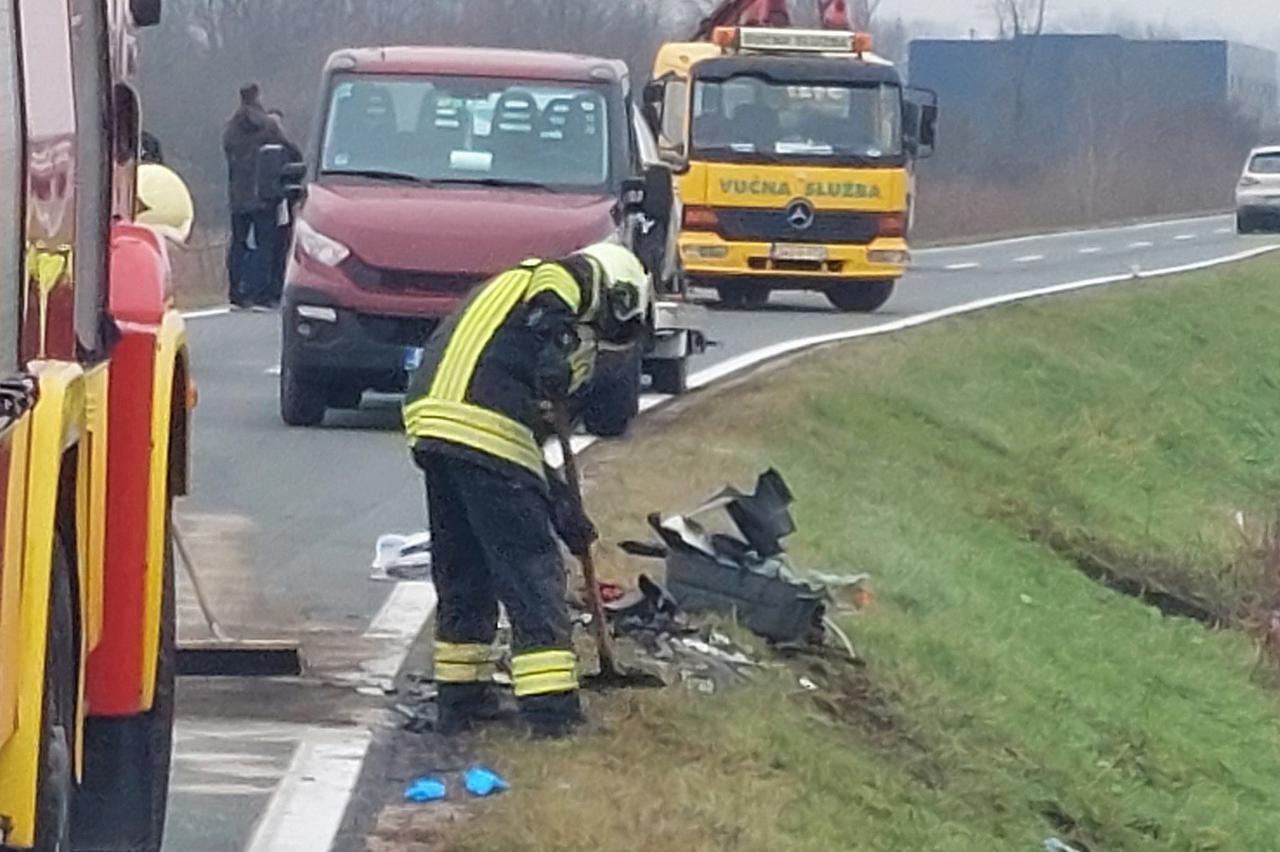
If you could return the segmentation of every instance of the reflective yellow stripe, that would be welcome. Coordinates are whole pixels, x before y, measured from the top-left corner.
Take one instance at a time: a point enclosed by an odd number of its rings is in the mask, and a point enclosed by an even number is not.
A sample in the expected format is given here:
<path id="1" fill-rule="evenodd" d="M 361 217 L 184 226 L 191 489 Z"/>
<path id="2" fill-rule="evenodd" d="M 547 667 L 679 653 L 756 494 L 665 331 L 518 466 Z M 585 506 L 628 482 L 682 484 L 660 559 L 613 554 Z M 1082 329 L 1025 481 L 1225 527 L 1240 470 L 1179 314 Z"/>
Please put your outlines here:
<path id="1" fill-rule="evenodd" d="M 496 412 L 466 403 L 424 398 L 409 405 L 405 411 L 405 427 L 410 439 L 433 438 L 458 443 L 527 468 L 542 477 L 544 472 L 543 457 L 531 430 L 519 423 Z"/>
<path id="2" fill-rule="evenodd" d="M 517 270 L 499 276 L 490 283 L 466 311 L 455 328 L 439 365 L 428 396 L 451 401 L 463 401 L 481 354 L 510 312 L 519 302 L 532 275 L 528 270 Z"/>
<path id="3" fill-rule="evenodd" d="M 581 310 L 581 290 L 571 275 L 560 266 L 555 264 L 547 264 L 539 267 L 535 272 L 529 285 L 525 300 L 531 300 L 543 292 L 552 292 L 569 306 L 576 315 Z"/>
<path id="4" fill-rule="evenodd" d="M 434 643 L 433 652 L 434 659 L 438 662 L 465 663 L 484 663 L 493 662 L 498 656 L 492 645 L 477 643 L 452 643 L 437 639 Z"/>
<path id="5" fill-rule="evenodd" d="M 543 674 L 527 675 L 513 679 L 513 691 L 516 697 L 528 697 L 549 694 L 571 692 L 577 690 L 579 685 L 575 673 L 571 671 L 566 672 L 558 671 Z"/>
<path id="6" fill-rule="evenodd" d="M 465 683 L 488 682 L 493 680 L 496 669 L 494 663 L 459 663 L 436 660 L 433 664 L 433 671 L 434 679 L 440 683 Z"/>
<path id="7" fill-rule="evenodd" d="M 566 670 L 572 672 L 576 666 L 576 656 L 572 651 L 562 650 L 548 650 L 514 655 L 512 662 L 512 677 L 518 679 L 522 677 Z"/>

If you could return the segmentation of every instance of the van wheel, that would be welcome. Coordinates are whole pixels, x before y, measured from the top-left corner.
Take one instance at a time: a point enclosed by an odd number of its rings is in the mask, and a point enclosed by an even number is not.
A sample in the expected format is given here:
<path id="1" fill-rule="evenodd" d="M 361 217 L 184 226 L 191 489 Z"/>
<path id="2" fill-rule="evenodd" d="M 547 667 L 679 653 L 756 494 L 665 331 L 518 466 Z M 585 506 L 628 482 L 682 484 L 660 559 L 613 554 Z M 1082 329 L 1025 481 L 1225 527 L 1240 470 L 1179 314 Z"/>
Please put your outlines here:
<path id="1" fill-rule="evenodd" d="M 882 307 L 893 294 L 896 282 L 892 280 L 849 283 L 835 286 L 826 291 L 826 296 L 833 306 L 843 312 L 870 313 Z"/>
<path id="2" fill-rule="evenodd" d="M 160 852 L 166 820 L 175 710 L 176 642 L 176 613 L 173 536 L 170 510 L 166 533 L 154 702 L 151 711 L 134 717 L 90 719 L 86 727 L 86 756 L 85 777 L 75 808 L 75 848 L 107 852 Z"/>
<path id="3" fill-rule="evenodd" d="M 1253 222 L 1243 213 L 1237 213 L 1236 220 L 1237 233 L 1241 235 L 1251 234 L 1254 230 Z"/>
<path id="4" fill-rule="evenodd" d="M 77 644 L 70 567 L 61 535 L 55 533 L 48 621 L 37 798 L 35 849 L 39 852 L 71 852 L 71 810 L 74 791 L 73 760 L 76 717 L 77 667 Z"/>
<path id="5" fill-rule="evenodd" d="M 683 394 L 687 389 L 688 365 L 688 359 L 684 357 L 675 359 L 662 359 L 651 362 L 650 371 L 652 382 L 652 388 L 654 392 L 676 396 Z"/>
<path id="6" fill-rule="evenodd" d="M 316 383 L 303 380 L 295 368 L 286 364 L 282 366 L 280 381 L 280 408 L 282 420 L 289 426 L 302 427 L 317 426 L 323 422 L 327 404 L 324 388 Z"/>
<path id="7" fill-rule="evenodd" d="M 597 376 L 589 390 L 582 421 L 589 433 L 602 437 L 619 437 L 625 434 L 634 418 L 638 415 L 642 364 L 639 349 L 625 356 L 624 365 L 620 369 L 604 372 Z"/>

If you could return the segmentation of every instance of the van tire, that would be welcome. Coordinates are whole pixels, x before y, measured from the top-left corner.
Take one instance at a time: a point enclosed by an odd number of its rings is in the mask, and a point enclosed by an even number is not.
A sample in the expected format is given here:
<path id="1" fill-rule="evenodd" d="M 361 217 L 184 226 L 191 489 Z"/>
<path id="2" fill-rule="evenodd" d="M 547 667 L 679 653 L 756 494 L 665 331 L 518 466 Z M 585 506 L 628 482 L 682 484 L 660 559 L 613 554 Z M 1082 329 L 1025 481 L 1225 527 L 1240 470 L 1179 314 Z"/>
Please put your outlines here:
<path id="1" fill-rule="evenodd" d="M 71 569 L 62 535 L 57 531 L 54 536 L 45 664 L 34 850 L 38 852 L 70 852 L 72 802 L 74 794 L 74 768 L 77 680 L 77 652 L 76 623 L 71 578 Z"/>
<path id="2" fill-rule="evenodd" d="M 893 294 L 896 282 L 892 280 L 879 281 L 853 282 L 836 286 L 826 291 L 826 296 L 833 306 L 842 312 L 865 313 L 873 312 L 883 306 Z"/>
<path id="3" fill-rule="evenodd" d="M 280 405 L 281 417 L 285 424 L 295 427 L 311 427 L 320 425 L 323 421 L 327 406 L 325 389 L 317 383 L 305 381 L 298 373 L 296 369 L 286 363 L 282 366 L 280 380 Z"/>
<path id="4" fill-rule="evenodd" d="M 85 778 L 75 809 L 75 849 L 96 852 L 160 852 L 166 823 L 176 698 L 175 678 L 177 671 L 175 567 L 171 507 L 167 515 L 154 701 L 150 712 L 130 717 L 89 719 L 86 726 L 86 755 Z"/>
<path id="5" fill-rule="evenodd" d="M 684 393 L 687 389 L 688 367 L 688 357 L 683 357 L 674 359 L 661 359 L 652 361 L 649 368 L 652 381 L 652 390 L 657 393 L 678 396 Z"/>
<path id="6" fill-rule="evenodd" d="M 589 433 L 600 437 L 620 437 L 624 435 L 639 412 L 642 362 L 640 352 L 636 350 L 625 357 L 619 369 L 602 372 L 594 379 L 588 391 L 583 414 L 583 423 Z"/>

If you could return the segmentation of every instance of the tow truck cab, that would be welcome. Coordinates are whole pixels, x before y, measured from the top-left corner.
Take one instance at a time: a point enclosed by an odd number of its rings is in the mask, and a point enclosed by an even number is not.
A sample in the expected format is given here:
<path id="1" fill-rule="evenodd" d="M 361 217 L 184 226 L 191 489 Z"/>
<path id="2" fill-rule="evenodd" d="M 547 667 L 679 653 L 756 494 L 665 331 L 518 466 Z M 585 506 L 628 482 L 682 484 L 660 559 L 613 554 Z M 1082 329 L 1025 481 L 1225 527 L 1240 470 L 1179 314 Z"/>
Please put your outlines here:
<path id="1" fill-rule="evenodd" d="M 647 161 L 639 135 L 649 131 L 631 100 L 626 67 L 620 62 L 581 56 L 485 49 L 399 47 L 338 51 L 324 68 L 324 107 L 311 145 L 304 198 L 298 210 L 283 305 L 282 416 L 291 425 L 315 425 L 329 408 L 356 408 L 364 391 L 402 391 L 424 340 L 479 282 L 530 257 L 557 258 L 604 239 L 631 246 L 655 274 L 659 302 L 653 337 L 642 347 L 602 354 L 601 369 L 587 395 L 587 427 L 602 434 L 620 434 L 637 411 L 643 361 L 659 379 L 672 372 L 666 361 L 682 365 L 696 345 L 676 277 L 662 272 L 674 268 L 669 228 L 674 195 L 668 166 Z"/>
<path id="2" fill-rule="evenodd" d="M 739 306 L 761 305 L 776 288 L 821 290 L 839 310 L 874 311 L 889 298 L 909 259 L 908 235 L 913 205 L 915 161 L 932 153 L 937 109 L 934 93 L 907 88 L 892 64 L 871 52 L 870 37 L 846 31 L 726 27 L 715 30 L 712 42 L 670 43 L 659 52 L 645 101 L 666 158 L 688 169 L 678 180 L 683 212 L 679 241 L 680 262 L 692 285 L 716 288 L 723 302 Z"/>

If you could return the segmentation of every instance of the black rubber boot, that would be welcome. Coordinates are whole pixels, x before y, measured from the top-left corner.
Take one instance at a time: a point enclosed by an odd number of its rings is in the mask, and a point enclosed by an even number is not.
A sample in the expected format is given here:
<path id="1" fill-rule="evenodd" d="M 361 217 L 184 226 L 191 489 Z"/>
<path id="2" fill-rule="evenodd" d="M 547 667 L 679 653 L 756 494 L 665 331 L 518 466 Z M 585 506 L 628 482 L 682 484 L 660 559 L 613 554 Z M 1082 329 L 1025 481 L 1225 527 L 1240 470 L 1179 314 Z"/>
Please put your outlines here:
<path id="1" fill-rule="evenodd" d="M 501 720 L 505 716 L 496 687 L 489 683 L 470 683 L 466 684 L 440 684 L 437 699 L 438 716 L 435 730 L 442 735 L 451 735 L 471 730 L 481 723 Z"/>
<path id="2" fill-rule="evenodd" d="M 586 721 L 582 712 L 578 691 L 527 697 L 519 700 L 520 720 L 530 735 L 539 738 L 562 738 L 570 735 Z"/>

